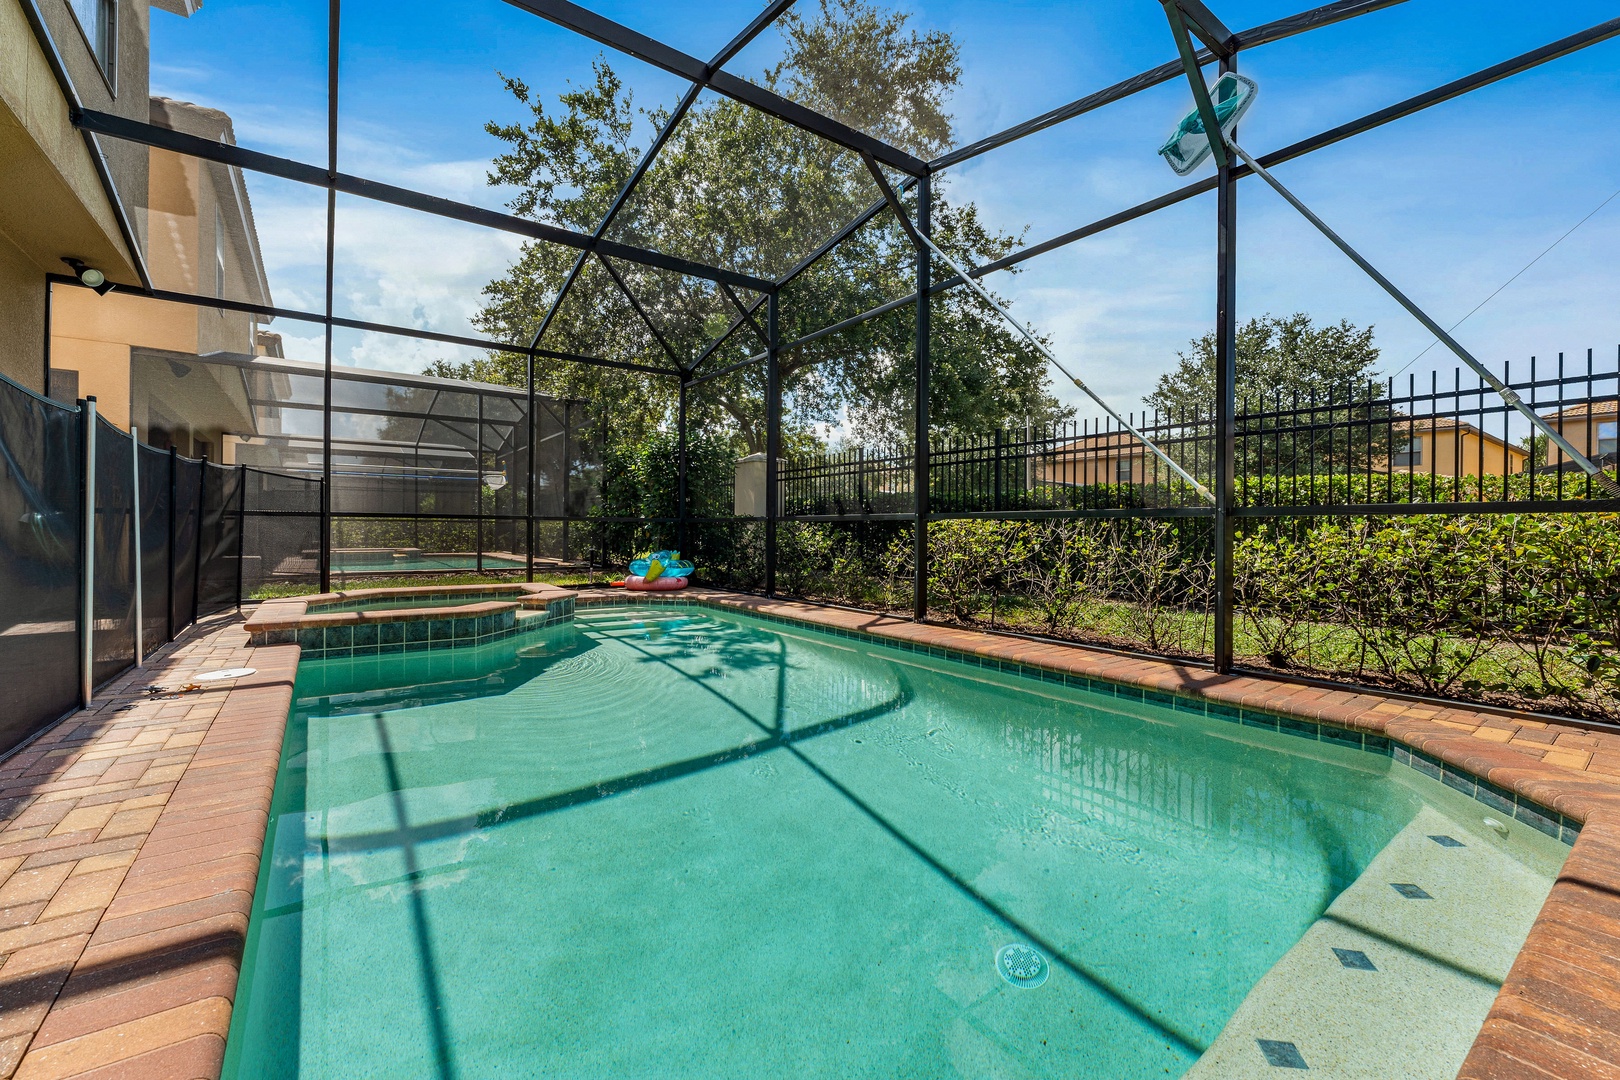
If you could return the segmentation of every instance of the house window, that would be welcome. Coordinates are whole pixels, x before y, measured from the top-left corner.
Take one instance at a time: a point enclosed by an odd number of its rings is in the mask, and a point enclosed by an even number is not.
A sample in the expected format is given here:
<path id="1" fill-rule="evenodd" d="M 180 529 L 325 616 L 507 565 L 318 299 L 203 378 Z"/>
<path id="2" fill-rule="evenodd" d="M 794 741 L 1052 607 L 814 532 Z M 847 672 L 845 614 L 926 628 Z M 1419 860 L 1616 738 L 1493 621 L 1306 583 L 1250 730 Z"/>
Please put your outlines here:
<path id="1" fill-rule="evenodd" d="M 114 82 L 116 53 L 117 21 L 117 0 L 68 0 L 68 5 L 80 27 L 90 51 L 110 85 Z"/>
<path id="2" fill-rule="evenodd" d="M 1598 455 L 1613 454 L 1620 450 L 1620 423 L 1614 422 L 1598 423 L 1597 447 L 1596 451 Z"/>
<path id="3" fill-rule="evenodd" d="M 1115 467 L 1116 476 L 1115 483 L 1127 485 L 1133 483 L 1133 462 L 1129 457 L 1116 460 Z"/>
<path id="4" fill-rule="evenodd" d="M 1392 466 L 1422 466 L 1422 438 L 1405 438 L 1396 442 L 1395 449 L 1391 459 Z"/>

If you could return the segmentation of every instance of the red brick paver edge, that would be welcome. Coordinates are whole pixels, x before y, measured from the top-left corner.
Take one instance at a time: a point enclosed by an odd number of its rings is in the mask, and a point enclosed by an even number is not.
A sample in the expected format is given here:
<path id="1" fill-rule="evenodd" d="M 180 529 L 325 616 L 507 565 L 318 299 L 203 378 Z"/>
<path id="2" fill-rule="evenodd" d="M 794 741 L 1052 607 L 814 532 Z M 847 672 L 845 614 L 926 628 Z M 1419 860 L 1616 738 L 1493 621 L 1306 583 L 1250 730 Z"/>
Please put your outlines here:
<path id="1" fill-rule="evenodd" d="M 8 944 L 0 931 L 0 996 L 8 1051 L 0 1072 L 24 1080 L 101 1077 L 182 1079 L 218 1078 L 298 658 L 296 645 L 250 649 L 239 618 L 196 629 L 141 670 L 124 676 L 88 711 L 75 715 L 0 768 L 0 798 L 26 798 L 29 805 L 0 830 L 0 877 L 9 858 L 22 858 L 0 887 L 0 895 L 26 874 L 71 867 L 48 903 L 74 912 L 53 918 L 49 905 Z M 181 685 L 196 671 L 238 666 L 255 667 L 256 673 L 218 690 L 147 699 L 139 684 Z M 78 794 L 51 833 L 36 837 L 27 820 L 52 818 L 68 794 Z M 87 825 L 109 805 L 116 811 L 98 833 L 72 827 L 75 814 Z"/>

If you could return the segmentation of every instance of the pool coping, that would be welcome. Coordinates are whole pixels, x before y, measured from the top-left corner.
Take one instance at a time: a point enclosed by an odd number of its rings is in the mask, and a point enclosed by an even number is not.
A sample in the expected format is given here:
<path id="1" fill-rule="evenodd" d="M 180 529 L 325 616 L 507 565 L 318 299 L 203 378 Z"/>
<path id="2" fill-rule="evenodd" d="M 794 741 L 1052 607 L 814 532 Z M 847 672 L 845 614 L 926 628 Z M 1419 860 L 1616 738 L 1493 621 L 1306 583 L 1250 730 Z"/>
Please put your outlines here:
<path id="1" fill-rule="evenodd" d="M 569 606 L 705 605 L 896 645 L 927 655 L 969 661 L 1051 680 L 1134 688 L 1118 697 L 1174 706 L 1217 707 L 1304 720 L 1328 729 L 1385 739 L 1396 756 L 1402 747 L 1458 777 L 1471 776 L 1580 825 L 1573 847 L 1458 1076 L 1471 1080 L 1620 1077 L 1620 777 L 1594 771 L 1597 756 L 1620 748 L 1620 737 L 1591 733 L 1577 723 L 1555 732 L 1549 724 L 1397 700 L 1363 692 L 1326 690 L 1246 676 L 1219 676 L 1205 669 L 811 604 L 692 587 L 677 596 L 535 586 L 532 594 L 566 593 Z M 213 645 L 212 664 L 256 667 L 257 674 L 224 691 L 216 716 L 197 727 L 194 755 L 170 768 L 166 801 L 144 834 L 118 843 L 139 846 L 114 897 L 81 931 L 77 959 L 56 966 L 64 975 L 15 1075 L 21 1080 L 64 1080 L 68 1077 L 218 1077 L 300 653 L 297 643 L 255 645 L 247 627 L 270 606 L 276 619 L 316 598 L 267 602 L 245 623 L 233 618 L 152 665 L 140 679 L 162 678 L 186 649 Z M 41 790 L 83 787 L 72 775 L 88 758 L 124 752 L 99 728 L 79 739 L 74 730 L 31 744 L 27 762 L 6 761 L 0 775 L 25 767 L 41 772 Z M 53 859 L 55 837 L 28 837 L 17 850 L 27 858 Z M 100 696 L 91 711 L 111 709 L 111 694 L 132 692 L 133 672 Z M 488 585 L 387 591 L 433 595 L 490 590 Z M 1581 767 L 1574 767 L 1570 736 L 1591 743 Z M 74 834 L 74 842 L 93 852 L 95 836 Z M 0 966 L 0 1005 L 12 985 Z M 0 832 L 0 859 L 14 848 Z M 358 589 L 321 598 L 354 597 Z"/>

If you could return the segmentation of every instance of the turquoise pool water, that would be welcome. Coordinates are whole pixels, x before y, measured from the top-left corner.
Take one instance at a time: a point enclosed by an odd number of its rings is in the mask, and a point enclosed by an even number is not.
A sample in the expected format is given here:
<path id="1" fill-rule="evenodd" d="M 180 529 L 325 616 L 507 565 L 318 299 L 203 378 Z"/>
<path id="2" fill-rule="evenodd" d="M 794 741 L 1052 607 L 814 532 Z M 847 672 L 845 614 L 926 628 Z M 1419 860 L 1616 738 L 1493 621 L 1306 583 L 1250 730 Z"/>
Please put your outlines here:
<path id="1" fill-rule="evenodd" d="M 1425 804 L 1388 758 L 737 616 L 684 609 L 583 611 L 574 621 L 483 648 L 301 664 L 227 1055 L 226 1077 L 1156 1077 L 1180 1075 L 1213 1040 L 1252 987 Z M 1031 945 L 1048 961 L 1044 984 L 1026 989 L 1003 978 L 996 957 L 1007 944 Z"/>
<path id="2" fill-rule="evenodd" d="M 477 569 L 478 564 L 476 555 L 439 554 L 414 552 L 398 556 L 391 555 L 385 552 L 340 552 L 333 552 L 332 569 L 336 572 L 355 574 L 424 571 L 452 571 Z M 527 563 L 522 560 L 487 554 L 482 557 L 485 570 L 524 569 Z"/>

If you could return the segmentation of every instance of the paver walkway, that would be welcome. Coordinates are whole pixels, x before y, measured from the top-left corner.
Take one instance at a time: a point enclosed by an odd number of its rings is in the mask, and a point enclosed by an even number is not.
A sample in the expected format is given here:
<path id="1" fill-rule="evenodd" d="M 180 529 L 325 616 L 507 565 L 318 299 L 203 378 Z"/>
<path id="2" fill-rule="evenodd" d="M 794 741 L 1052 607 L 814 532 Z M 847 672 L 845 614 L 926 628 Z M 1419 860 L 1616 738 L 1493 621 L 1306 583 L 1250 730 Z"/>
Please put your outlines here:
<path id="1" fill-rule="evenodd" d="M 93 703 L 0 764 L 0 1077 L 34 1080 L 67 1077 L 183 1080 L 218 1076 L 297 656 L 296 648 L 251 649 L 235 613 L 207 619 L 105 689 Z M 199 672 L 246 666 L 257 674 L 187 692 L 153 695 L 144 686 L 184 687 Z"/>

